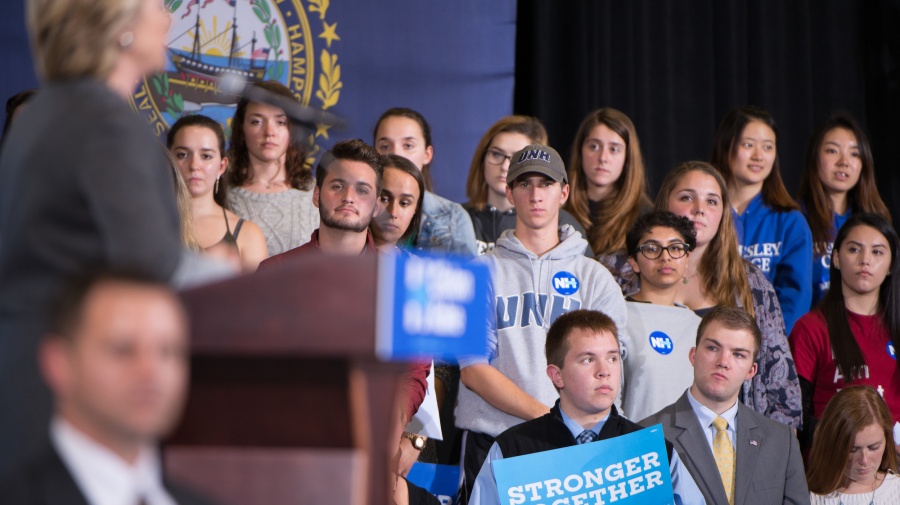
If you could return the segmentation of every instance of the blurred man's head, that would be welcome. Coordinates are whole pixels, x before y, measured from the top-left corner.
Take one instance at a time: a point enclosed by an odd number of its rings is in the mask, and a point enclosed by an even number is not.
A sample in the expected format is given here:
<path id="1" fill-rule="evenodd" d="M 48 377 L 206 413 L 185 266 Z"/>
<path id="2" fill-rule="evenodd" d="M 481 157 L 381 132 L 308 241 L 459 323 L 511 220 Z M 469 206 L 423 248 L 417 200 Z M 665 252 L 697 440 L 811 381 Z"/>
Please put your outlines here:
<path id="1" fill-rule="evenodd" d="M 179 299 L 166 285 L 138 273 L 106 271 L 82 276 L 67 283 L 57 300 L 53 314 L 52 331 L 42 343 L 41 362 L 44 375 L 55 396 L 57 414 L 83 432 L 126 458 L 142 444 L 153 442 L 168 432 L 178 417 L 184 400 L 188 378 L 188 331 L 186 315 Z"/>

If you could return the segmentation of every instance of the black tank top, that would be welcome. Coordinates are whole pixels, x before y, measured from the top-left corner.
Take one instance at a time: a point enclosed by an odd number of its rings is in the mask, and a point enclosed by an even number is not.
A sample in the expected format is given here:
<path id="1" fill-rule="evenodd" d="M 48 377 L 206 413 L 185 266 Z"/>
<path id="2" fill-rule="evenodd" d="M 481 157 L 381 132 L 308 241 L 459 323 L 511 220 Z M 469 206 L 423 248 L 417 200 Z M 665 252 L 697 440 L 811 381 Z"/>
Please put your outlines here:
<path id="1" fill-rule="evenodd" d="M 240 217 L 233 233 L 231 231 L 226 210 L 223 207 L 223 215 L 225 219 L 226 229 L 226 233 L 220 241 L 213 245 L 203 249 L 205 250 L 209 250 L 224 243 L 233 247 L 237 250 L 238 249 L 237 238 L 240 232 L 244 219 Z"/>

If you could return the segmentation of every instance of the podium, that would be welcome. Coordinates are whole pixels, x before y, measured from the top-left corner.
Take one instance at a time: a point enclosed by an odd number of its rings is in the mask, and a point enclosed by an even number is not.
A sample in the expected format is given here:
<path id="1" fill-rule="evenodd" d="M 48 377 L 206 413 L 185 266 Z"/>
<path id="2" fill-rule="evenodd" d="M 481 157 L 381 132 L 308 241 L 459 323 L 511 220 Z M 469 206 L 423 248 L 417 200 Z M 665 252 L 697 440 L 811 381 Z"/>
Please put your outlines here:
<path id="1" fill-rule="evenodd" d="M 406 364 L 380 362 L 375 358 L 377 259 L 372 255 L 349 258 L 312 254 L 270 269 L 185 292 L 183 298 L 191 320 L 191 385 L 182 420 L 163 448 L 167 475 L 204 493 L 224 505 L 264 504 L 346 504 L 379 505 L 388 503 L 387 463 L 396 446 L 389 441 L 398 421 L 397 397 Z"/>

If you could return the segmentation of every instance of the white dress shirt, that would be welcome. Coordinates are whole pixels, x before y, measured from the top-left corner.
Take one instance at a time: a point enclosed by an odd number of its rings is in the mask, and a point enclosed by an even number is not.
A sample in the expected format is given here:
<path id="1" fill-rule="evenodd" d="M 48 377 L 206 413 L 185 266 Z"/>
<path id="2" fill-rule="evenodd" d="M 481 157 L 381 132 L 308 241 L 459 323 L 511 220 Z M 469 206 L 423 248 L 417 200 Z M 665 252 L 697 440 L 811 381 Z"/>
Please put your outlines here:
<path id="1" fill-rule="evenodd" d="M 137 505 L 142 498 L 146 505 L 177 505 L 173 498 L 163 488 L 158 451 L 153 446 L 142 447 L 134 464 L 130 464 L 108 449 L 87 436 L 62 418 L 56 417 L 51 424 L 51 440 L 60 457 L 88 502 L 92 505 Z"/>
<path id="2" fill-rule="evenodd" d="M 726 432 L 732 444 L 736 449 L 736 415 L 738 411 L 738 404 L 736 400 L 734 405 L 721 414 L 717 414 L 703 405 L 697 400 L 693 396 L 692 392 L 689 388 L 687 398 L 703 430 L 711 450 L 713 450 L 713 442 L 717 430 L 712 424 L 716 417 L 721 417 L 725 419 L 727 423 L 727 427 Z"/>

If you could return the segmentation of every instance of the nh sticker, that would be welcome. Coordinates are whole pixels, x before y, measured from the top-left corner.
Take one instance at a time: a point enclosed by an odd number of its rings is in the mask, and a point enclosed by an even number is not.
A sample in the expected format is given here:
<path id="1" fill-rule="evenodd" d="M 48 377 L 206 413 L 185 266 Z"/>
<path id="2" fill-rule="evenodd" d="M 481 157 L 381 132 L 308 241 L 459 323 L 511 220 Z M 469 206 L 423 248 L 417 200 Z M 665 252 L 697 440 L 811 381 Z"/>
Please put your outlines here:
<path id="1" fill-rule="evenodd" d="M 655 331 L 650 334 L 649 338 L 650 346 L 657 352 L 663 355 L 667 355 L 671 353 L 674 347 L 672 339 L 666 333 L 659 331 Z"/>
<path id="2" fill-rule="evenodd" d="M 579 281 L 574 275 L 568 272 L 562 271 L 554 275 L 551 281 L 554 289 L 559 293 L 565 296 L 570 296 L 577 292 L 579 287 Z"/>

